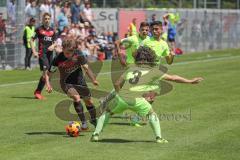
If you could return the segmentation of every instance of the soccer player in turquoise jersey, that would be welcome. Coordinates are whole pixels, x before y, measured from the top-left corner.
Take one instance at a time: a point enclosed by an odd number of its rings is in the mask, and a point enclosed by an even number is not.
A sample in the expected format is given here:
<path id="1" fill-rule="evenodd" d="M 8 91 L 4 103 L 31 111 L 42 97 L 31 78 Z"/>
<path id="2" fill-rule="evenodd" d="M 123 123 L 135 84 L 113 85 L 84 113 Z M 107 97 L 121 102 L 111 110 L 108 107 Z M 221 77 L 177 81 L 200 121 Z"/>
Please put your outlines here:
<path id="1" fill-rule="evenodd" d="M 158 21 L 156 21 L 151 24 L 151 31 L 153 36 L 148 39 L 145 39 L 141 44 L 142 46 L 146 46 L 150 48 L 155 51 L 155 53 L 160 64 L 160 59 L 164 57 L 165 57 L 166 60 L 168 64 L 172 64 L 173 63 L 174 55 L 172 51 L 171 53 L 168 45 L 167 42 L 162 39 L 163 30 L 162 26 L 162 22 Z"/>
<path id="2" fill-rule="evenodd" d="M 142 117 L 147 117 L 148 120 L 154 132 L 155 137 L 157 143 L 168 143 L 168 141 L 162 138 L 161 130 L 160 126 L 160 122 L 157 115 L 152 108 L 151 103 L 156 95 L 158 94 L 157 91 L 159 88 L 159 79 L 162 79 L 175 82 L 182 83 L 196 84 L 200 82 L 203 78 L 194 78 L 190 80 L 179 76 L 173 75 L 168 75 L 158 69 L 160 67 L 153 67 L 158 65 L 157 60 L 157 56 L 155 53 L 155 51 L 148 47 L 140 47 L 137 51 L 135 57 L 135 64 L 129 66 L 127 70 L 114 84 L 117 94 L 112 104 L 110 104 L 106 111 L 99 117 L 97 125 L 95 130 L 92 136 L 91 141 L 99 141 L 99 135 L 102 130 L 104 126 L 108 121 L 110 116 L 118 113 L 122 113 L 126 110 L 131 110 L 137 114 Z"/>
<path id="3" fill-rule="evenodd" d="M 149 39 L 148 32 L 149 34 L 149 24 L 146 22 L 141 22 L 139 30 L 139 33 L 135 35 L 122 39 L 121 40 L 116 42 L 116 46 L 118 51 L 118 56 L 119 54 L 121 64 L 124 66 L 128 65 L 129 64 L 133 64 L 134 62 L 134 55 L 136 51 L 139 47 L 143 40 Z M 121 46 L 125 46 L 126 50 L 126 60 L 121 53 L 120 45 Z"/>

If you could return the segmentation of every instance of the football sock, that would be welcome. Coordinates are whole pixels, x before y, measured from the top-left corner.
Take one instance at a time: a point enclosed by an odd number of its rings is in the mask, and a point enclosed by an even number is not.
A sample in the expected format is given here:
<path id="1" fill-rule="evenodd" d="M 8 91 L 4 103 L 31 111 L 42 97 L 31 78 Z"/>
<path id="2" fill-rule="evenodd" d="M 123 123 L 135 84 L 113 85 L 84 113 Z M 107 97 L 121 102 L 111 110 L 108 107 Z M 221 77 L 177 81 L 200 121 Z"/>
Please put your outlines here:
<path id="1" fill-rule="evenodd" d="M 151 127 L 153 130 L 156 137 L 158 137 L 162 138 L 160 124 L 160 122 L 157 115 L 155 114 L 157 113 L 153 113 L 149 115 L 149 122 L 151 126 Z"/>
<path id="2" fill-rule="evenodd" d="M 103 101 L 106 103 L 112 100 L 116 95 L 116 91 L 114 90 L 113 90 L 105 97 L 104 97 Z"/>
<path id="3" fill-rule="evenodd" d="M 97 122 L 96 119 L 96 110 L 94 105 L 90 106 L 86 106 L 87 109 L 89 113 L 91 118 L 90 122 L 91 122 L 95 127 Z"/>
<path id="4" fill-rule="evenodd" d="M 107 113 L 102 114 L 98 119 L 97 125 L 95 130 L 93 134 L 95 135 L 96 134 L 100 134 L 100 133 L 104 127 L 105 127 L 109 120 L 110 115 L 111 114 L 107 112 Z"/>
<path id="5" fill-rule="evenodd" d="M 82 123 L 86 123 L 86 119 L 83 111 L 83 104 L 82 106 L 81 102 L 74 102 L 74 106 L 76 113 L 77 111 L 78 116 Z"/>
<path id="6" fill-rule="evenodd" d="M 39 81 L 36 91 L 37 91 L 41 92 L 43 89 L 45 85 L 45 80 L 42 75 L 39 80 Z"/>

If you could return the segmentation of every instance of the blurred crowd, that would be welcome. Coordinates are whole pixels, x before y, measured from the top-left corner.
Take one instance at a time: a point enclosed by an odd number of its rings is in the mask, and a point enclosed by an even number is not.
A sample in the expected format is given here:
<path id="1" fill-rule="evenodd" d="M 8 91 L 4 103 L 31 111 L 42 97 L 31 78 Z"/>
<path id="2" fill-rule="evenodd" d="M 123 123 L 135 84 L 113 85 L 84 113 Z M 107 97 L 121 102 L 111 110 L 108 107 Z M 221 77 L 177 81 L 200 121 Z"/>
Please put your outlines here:
<path id="1" fill-rule="evenodd" d="M 117 38 L 117 34 L 110 32 L 97 33 L 93 24 L 94 15 L 91 8 L 91 2 L 88 0 L 67 0 L 63 1 L 57 0 L 46 0 L 42 1 L 32 0 L 27 0 L 25 9 L 26 19 L 26 24 L 33 16 L 37 21 L 37 25 L 41 22 L 41 18 L 43 14 L 47 12 L 47 13 L 51 14 L 52 19 L 51 20 L 51 25 L 55 30 L 59 38 L 58 37 L 57 43 L 61 44 L 62 39 L 67 36 L 69 36 L 77 40 L 82 49 L 83 52 L 89 60 L 94 61 L 98 59 L 102 61 L 106 59 L 111 59 L 114 54 L 114 43 Z"/>
<path id="2" fill-rule="evenodd" d="M 114 43 L 117 38 L 117 33 L 107 32 L 97 33 L 93 24 L 94 15 L 91 8 L 91 4 L 90 0 L 63 0 L 65 1 L 57 0 L 26 0 L 25 13 L 25 20 L 24 25 L 28 25 L 31 18 L 34 18 L 36 21 L 35 27 L 40 26 L 42 21 L 41 19 L 43 14 L 47 12 L 51 15 L 51 26 L 55 31 L 58 38 L 58 43 L 61 43 L 61 39 L 65 37 L 65 36 L 69 36 L 75 39 L 79 42 L 83 49 L 83 53 L 87 56 L 89 60 L 103 60 L 112 58 L 114 55 Z M 18 26 L 16 24 L 16 0 L 7 0 L 7 20 L 2 19 L 2 13 L 0 16 L 0 25 L 2 26 L 0 31 L 0 43 L 4 43 L 7 42 L 12 43 L 16 43 L 16 34 Z"/>

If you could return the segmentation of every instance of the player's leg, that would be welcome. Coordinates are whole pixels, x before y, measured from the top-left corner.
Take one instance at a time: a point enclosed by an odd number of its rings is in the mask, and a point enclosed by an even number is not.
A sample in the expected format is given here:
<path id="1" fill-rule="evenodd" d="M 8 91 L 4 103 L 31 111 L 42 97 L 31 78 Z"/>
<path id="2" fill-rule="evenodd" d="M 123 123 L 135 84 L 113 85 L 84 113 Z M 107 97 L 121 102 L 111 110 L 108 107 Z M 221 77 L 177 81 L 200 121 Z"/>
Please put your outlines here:
<path id="1" fill-rule="evenodd" d="M 139 115 L 143 117 L 146 117 L 147 115 L 147 118 L 150 124 L 156 138 L 156 142 L 159 143 L 167 143 L 168 141 L 162 138 L 160 123 L 159 119 L 157 115 L 153 110 L 151 104 L 144 98 L 136 98 L 136 103 L 134 107 L 131 109 Z"/>
<path id="2" fill-rule="evenodd" d="M 34 95 L 36 99 L 40 99 L 40 100 L 44 99 L 44 98 L 41 93 L 44 88 L 45 84 L 45 80 L 44 75 L 43 77 L 45 71 L 48 69 L 49 65 L 47 61 L 46 62 L 46 58 L 42 57 L 39 57 L 39 61 L 40 69 L 42 72 L 42 74 L 40 78 L 36 89 L 34 93 Z"/>
<path id="3" fill-rule="evenodd" d="M 84 81 L 86 80 L 82 80 L 79 85 L 75 85 L 75 89 L 76 89 L 81 97 L 84 101 L 86 107 L 89 113 L 90 117 L 85 117 L 89 119 L 91 124 L 92 124 L 96 127 L 97 122 L 96 117 L 96 109 L 95 105 L 94 105 L 91 97 L 91 93 L 88 87 L 86 82 Z"/>
<path id="4" fill-rule="evenodd" d="M 91 97 L 87 97 L 83 98 L 85 104 L 88 111 L 90 115 L 90 123 L 96 127 L 97 123 L 96 116 L 96 107 L 94 105 Z"/>
<path id="5" fill-rule="evenodd" d="M 156 142 L 159 143 L 168 143 L 168 141 L 162 138 L 161 129 L 160 122 L 158 117 L 156 113 L 152 110 L 153 111 L 150 111 L 148 115 L 148 119 L 152 129 L 153 129 L 156 139 Z"/>
<path id="6" fill-rule="evenodd" d="M 114 88 L 108 95 L 100 99 L 100 109 L 102 113 L 106 110 L 107 105 L 113 98 L 114 100 L 115 95 L 116 97 L 116 92 Z"/>
<path id="7" fill-rule="evenodd" d="M 112 114 L 108 111 L 105 111 L 98 119 L 96 127 L 94 132 L 91 138 L 91 141 L 98 141 L 99 139 L 99 137 L 100 131 L 101 133 L 104 127 L 108 122 L 111 115 Z"/>
<path id="8" fill-rule="evenodd" d="M 87 130 L 88 128 L 85 115 L 84 114 L 84 110 L 83 106 L 81 102 L 81 98 L 79 94 L 75 88 L 71 85 L 66 85 L 65 88 L 65 90 L 68 96 L 73 99 L 75 111 L 76 111 L 80 120 L 82 124 L 82 130 Z"/>
<path id="9" fill-rule="evenodd" d="M 45 80 L 44 75 L 47 70 L 48 70 L 53 59 L 53 54 L 52 52 L 48 52 L 48 54 L 47 52 L 45 56 L 44 53 L 40 58 L 39 56 L 39 60 L 40 70 L 43 72 L 41 78 L 40 76 L 39 82 L 37 88 L 34 93 L 35 97 L 38 99 L 44 99 L 44 98 L 41 93 L 44 88 L 45 84 Z"/>
<path id="10" fill-rule="evenodd" d="M 108 122 L 111 115 L 119 113 L 123 113 L 127 108 L 128 110 L 128 104 L 127 104 L 118 96 L 116 96 L 116 97 L 112 103 L 110 104 L 109 105 L 107 109 L 98 119 L 97 125 L 95 130 L 92 136 L 91 141 L 97 141 L 99 140 L 99 136 L 100 132 L 101 132 Z"/>

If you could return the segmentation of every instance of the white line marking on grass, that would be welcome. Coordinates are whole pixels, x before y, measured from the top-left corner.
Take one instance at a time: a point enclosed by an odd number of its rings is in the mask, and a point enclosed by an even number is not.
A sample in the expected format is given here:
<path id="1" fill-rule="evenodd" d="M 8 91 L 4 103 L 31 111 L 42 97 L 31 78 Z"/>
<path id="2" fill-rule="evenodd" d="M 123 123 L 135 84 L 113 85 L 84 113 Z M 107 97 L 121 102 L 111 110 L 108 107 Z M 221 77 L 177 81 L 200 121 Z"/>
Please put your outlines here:
<path id="1" fill-rule="evenodd" d="M 229 57 L 219 57 L 206 59 L 198 60 L 191 61 L 181 62 L 174 63 L 171 65 L 181 65 L 190 64 L 204 62 L 221 61 L 219 60 L 228 60 L 240 58 L 240 56 L 233 56 Z"/>
<path id="2" fill-rule="evenodd" d="M 27 81 L 23 82 L 13 83 L 8 84 L 4 84 L 0 85 L 0 87 L 7 87 L 11 86 L 20 85 L 31 84 L 39 82 L 37 81 Z"/>
<path id="3" fill-rule="evenodd" d="M 236 59 L 240 58 L 240 56 L 232 56 L 230 57 L 219 57 L 206 59 L 198 60 L 191 61 L 181 62 L 177 62 L 172 64 L 173 66 L 175 65 L 179 65 L 192 64 L 196 63 L 209 62 L 214 61 L 227 60 Z M 16 83 L 4 84 L 0 85 L 0 88 L 5 87 L 7 87 L 19 85 L 31 84 L 39 82 L 37 81 L 27 81 L 25 82 L 20 82 Z M 102 73 L 98 74 L 100 75 L 107 75 L 111 73 L 112 72 L 104 72 Z"/>

